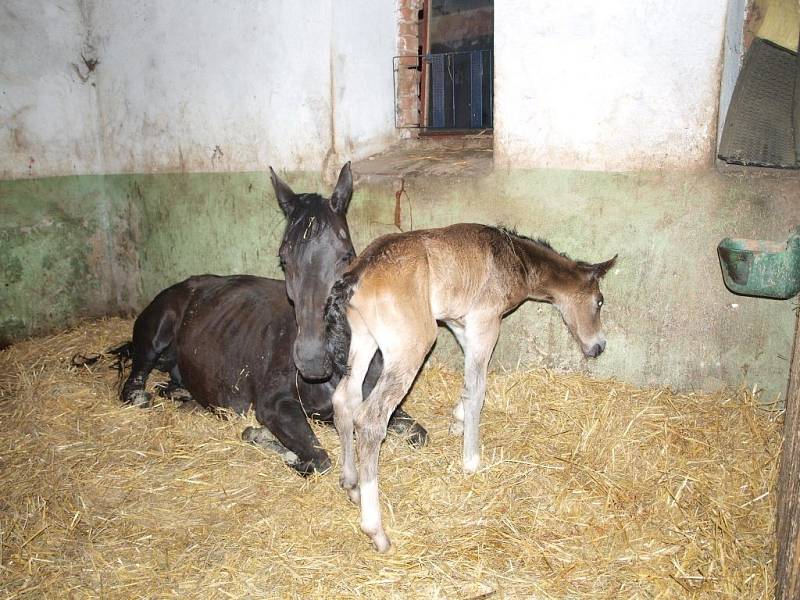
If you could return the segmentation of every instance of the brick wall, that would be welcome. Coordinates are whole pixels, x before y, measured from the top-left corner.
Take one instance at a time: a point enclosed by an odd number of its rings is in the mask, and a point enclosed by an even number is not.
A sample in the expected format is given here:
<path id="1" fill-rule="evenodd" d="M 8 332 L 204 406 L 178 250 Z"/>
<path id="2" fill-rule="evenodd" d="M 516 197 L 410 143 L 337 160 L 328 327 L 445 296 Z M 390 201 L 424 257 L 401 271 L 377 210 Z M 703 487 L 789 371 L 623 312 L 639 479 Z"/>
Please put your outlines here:
<path id="1" fill-rule="evenodd" d="M 419 94 L 420 72 L 416 69 L 418 62 L 416 57 L 420 46 L 418 12 L 423 8 L 423 0 L 398 0 L 397 18 L 398 22 L 397 54 L 400 56 L 413 54 L 414 58 L 398 59 L 397 84 L 397 123 L 401 126 L 415 125 L 420 123 L 420 107 Z"/>

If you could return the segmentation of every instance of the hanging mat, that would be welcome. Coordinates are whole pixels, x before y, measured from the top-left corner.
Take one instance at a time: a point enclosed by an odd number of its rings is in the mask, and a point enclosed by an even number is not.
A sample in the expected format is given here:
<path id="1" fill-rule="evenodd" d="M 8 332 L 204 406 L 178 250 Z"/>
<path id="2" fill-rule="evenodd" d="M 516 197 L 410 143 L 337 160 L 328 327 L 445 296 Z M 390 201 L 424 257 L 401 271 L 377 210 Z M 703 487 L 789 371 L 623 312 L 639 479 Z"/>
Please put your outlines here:
<path id="1" fill-rule="evenodd" d="M 798 168 L 793 121 L 793 107 L 795 80 L 797 76 L 797 55 L 756 37 L 748 50 L 734 90 L 720 141 L 719 158 L 730 163 L 754 166 L 789 168 Z"/>

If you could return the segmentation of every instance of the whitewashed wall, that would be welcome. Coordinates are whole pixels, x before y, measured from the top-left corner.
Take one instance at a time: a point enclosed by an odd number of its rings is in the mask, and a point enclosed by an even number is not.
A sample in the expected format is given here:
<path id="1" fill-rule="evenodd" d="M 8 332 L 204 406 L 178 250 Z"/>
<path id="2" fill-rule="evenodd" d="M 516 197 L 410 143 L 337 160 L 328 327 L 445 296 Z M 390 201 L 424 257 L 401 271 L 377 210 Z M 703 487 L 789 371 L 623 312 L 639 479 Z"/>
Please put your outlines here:
<path id="1" fill-rule="evenodd" d="M 392 57 L 397 54 L 397 17 L 392 0 L 350 0 L 346 2 L 334 2 L 332 29 L 334 106 L 335 125 L 335 167 L 343 160 L 364 158 L 381 150 L 398 139 L 398 133 L 394 126 L 394 96 L 392 70 Z"/>
<path id="2" fill-rule="evenodd" d="M 396 2 L 388 0 L 244 0 L 222 3 L 211 0 L 87 0 L 59 3 L 36 0 L 5 0 L 0 6 L 0 174 L 4 178 L 78 173 L 231 170 L 262 170 L 270 163 L 281 168 L 316 170 L 378 151 L 399 137 L 393 126 L 391 60 L 396 48 Z M 713 157 L 727 1 L 583 0 L 495 0 L 495 161 L 501 168 L 539 167 L 614 170 L 699 167 L 709 164 Z M 80 55 L 100 62 L 89 74 Z"/>
<path id="3" fill-rule="evenodd" d="M 263 170 L 270 164 L 282 169 L 320 170 L 328 158 L 361 158 L 398 138 L 393 125 L 392 57 L 396 46 L 395 2 L 370 2 L 366 0 L 241 0 L 233 3 L 208 0 L 85 0 L 59 8 L 43 0 L 6 0 L 0 9 L 0 67 L 4 82 L 0 106 L 0 174 L 6 178 L 27 176 L 29 155 L 35 159 L 36 175 L 162 171 Z M 80 53 L 100 63 L 83 83 L 71 63 L 85 71 Z"/>
<path id="4" fill-rule="evenodd" d="M 87 19 L 76 2 L 56 3 L 49 0 L 4 0 L 0 5 L 0 178 L 93 172 L 100 167 L 96 93 L 90 82 L 83 82 L 75 68 L 86 74 L 81 55 L 86 52 Z"/>
<path id="5" fill-rule="evenodd" d="M 100 117 L 106 167 L 109 172 L 148 172 L 164 170 L 258 170 L 272 163 L 277 167 L 318 168 L 329 144 L 330 100 L 329 76 L 330 2 L 317 2 L 316 10 L 309 10 L 305 4 L 288 0 L 264 2 L 162 1 L 157 0 L 117 1 L 96 3 L 95 30 L 103 34 L 98 44 L 101 63 L 98 74 Z"/>
<path id="6" fill-rule="evenodd" d="M 727 0 L 677 0 L 671 3 L 658 0 L 561 1 L 557 0 L 498 0 L 495 4 L 495 163 L 507 167 L 540 167 L 600 170 L 625 170 L 698 167 L 712 163 Z"/>

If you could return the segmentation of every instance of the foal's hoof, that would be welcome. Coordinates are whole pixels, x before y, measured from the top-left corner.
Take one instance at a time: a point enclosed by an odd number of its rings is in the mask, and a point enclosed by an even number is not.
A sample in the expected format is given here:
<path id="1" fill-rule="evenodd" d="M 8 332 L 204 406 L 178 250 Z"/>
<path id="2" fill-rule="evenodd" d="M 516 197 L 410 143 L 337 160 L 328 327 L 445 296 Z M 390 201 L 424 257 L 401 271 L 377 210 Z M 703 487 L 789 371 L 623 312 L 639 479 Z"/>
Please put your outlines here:
<path id="1" fill-rule="evenodd" d="M 360 491 L 358 487 L 346 490 L 349 499 L 355 506 L 360 506 Z"/>
<path id="2" fill-rule="evenodd" d="M 382 533 L 371 537 L 373 545 L 378 553 L 384 554 L 388 552 L 392 546 L 390 541 L 386 534 Z"/>
<path id="3" fill-rule="evenodd" d="M 357 482 L 352 482 L 348 480 L 343 476 L 340 476 L 339 483 L 340 487 L 345 490 L 350 501 L 357 506 L 361 505 L 360 504 L 360 490 Z"/>
<path id="4" fill-rule="evenodd" d="M 136 407 L 143 408 L 147 408 L 151 406 L 151 395 L 147 392 L 143 390 L 135 390 L 128 395 L 125 399 L 126 403 Z"/>
<path id="5" fill-rule="evenodd" d="M 463 436 L 464 426 L 462 421 L 453 421 L 449 428 L 449 433 L 454 436 Z"/>

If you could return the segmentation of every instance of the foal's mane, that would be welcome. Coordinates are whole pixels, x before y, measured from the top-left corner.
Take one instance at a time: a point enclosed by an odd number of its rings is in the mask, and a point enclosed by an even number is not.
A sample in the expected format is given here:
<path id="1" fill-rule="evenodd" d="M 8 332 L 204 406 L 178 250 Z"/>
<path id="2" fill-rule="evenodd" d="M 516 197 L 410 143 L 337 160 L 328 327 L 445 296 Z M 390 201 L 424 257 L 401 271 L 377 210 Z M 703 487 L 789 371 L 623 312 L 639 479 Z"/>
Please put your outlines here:
<path id="1" fill-rule="evenodd" d="M 497 229 L 509 238 L 515 238 L 533 243 L 550 250 L 555 251 L 551 244 L 547 240 L 540 238 L 533 238 L 517 232 L 516 229 L 503 226 L 498 226 Z M 569 258 L 566 254 L 558 253 L 565 257 Z"/>
<path id="2" fill-rule="evenodd" d="M 516 229 L 503 226 L 498 226 L 497 229 L 511 240 L 516 239 L 532 243 L 542 248 L 550 251 L 574 263 L 579 267 L 591 267 L 591 264 L 583 261 L 576 261 L 567 254 L 566 253 L 557 251 L 548 241 L 542 238 L 533 238 L 517 232 Z"/>

